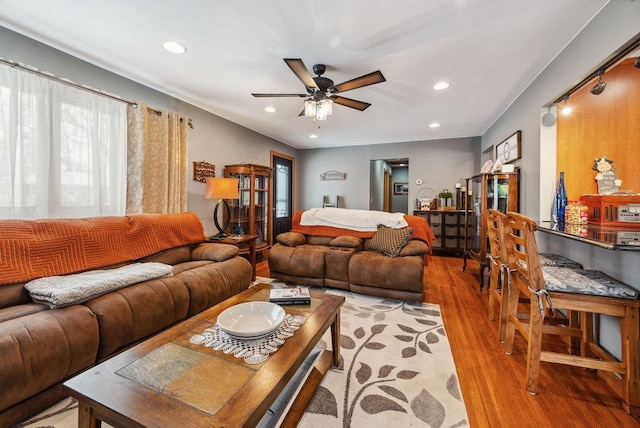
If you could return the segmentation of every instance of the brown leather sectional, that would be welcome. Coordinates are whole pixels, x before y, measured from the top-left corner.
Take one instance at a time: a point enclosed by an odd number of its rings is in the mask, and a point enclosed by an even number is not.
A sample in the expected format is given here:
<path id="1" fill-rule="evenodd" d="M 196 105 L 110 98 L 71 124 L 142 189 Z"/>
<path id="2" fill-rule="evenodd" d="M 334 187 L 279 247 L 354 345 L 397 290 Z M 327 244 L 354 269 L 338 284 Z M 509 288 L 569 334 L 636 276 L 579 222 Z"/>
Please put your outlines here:
<path id="1" fill-rule="evenodd" d="M 424 297 L 423 278 L 425 259 L 429 252 L 429 246 L 421 240 L 412 239 L 403 247 L 398 257 L 391 257 L 378 252 L 365 250 L 368 239 L 345 235 L 336 237 L 307 235 L 293 231 L 281 234 L 276 237 L 277 242 L 269 252 L 268 260 L 271 277 L 287 282 L 295 284 L 337 288 L 376 296 L 423 302 Z"/>
<path id="2" fill-rule="evenodd" d="M 58 309 L 50 309 L 47 305 L 34 302 L 24 287 L 24 282 L 0 285 L 0 426 L 9 426 L 31 415 L 62 398 L 62 382 L 70 377 L 166 328 L 248 288 L 252 275 L 251 265 L 239 255 L 236 246 L 203 242 L 169 248 L 136 260 L 117 264 L 114 268 L 135 261 L 152 261 L 173 265 L 173 276 L 145 281 L 109 293 L 82 303 Z"/>

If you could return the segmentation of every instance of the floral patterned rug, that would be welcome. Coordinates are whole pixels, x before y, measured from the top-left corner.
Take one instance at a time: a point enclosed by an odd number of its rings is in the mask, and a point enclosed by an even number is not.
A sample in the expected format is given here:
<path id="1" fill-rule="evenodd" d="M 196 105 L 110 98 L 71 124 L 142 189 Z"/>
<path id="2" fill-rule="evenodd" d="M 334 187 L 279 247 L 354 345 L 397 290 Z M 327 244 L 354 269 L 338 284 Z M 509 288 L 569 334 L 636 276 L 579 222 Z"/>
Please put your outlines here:
<path id="1" fill-rule="evenodd" d="M 325 292 L 342 295 L 346 298 L 341 314 L 341 365 L 328 371 L 299 425 L 304 428 L 324 427 L 378 427 L 391 426 L 414 427 L 468 427 L 468 419 L 439 305 L 379 298 L 335 290 L 326 289 Z M 69 398 L 19 426 L 34 427 L 77 428 L 77 403 Z M 330 349 L 331 343 L 328 332 L 320 345 Z M 275 285 L 285 284 L 259 277 L 257 282 L 271 282 Z M 102 427 L 110 427 L 103 422 Z"/>
<path id="2" fill-rule="evenodd" d="M 392 426 L 459 427 L 468 426 L 468 419 L 450 347 L 438 305 L 379 298 L 347 292 L 328 291 L 345 296 L 346 300 L 341 312 L 341 366 L 329 370 L 302 419 L 299 427 L 373 427 Z M 325 335 L 326 346 L 330 348 L 330 337 Z"/>

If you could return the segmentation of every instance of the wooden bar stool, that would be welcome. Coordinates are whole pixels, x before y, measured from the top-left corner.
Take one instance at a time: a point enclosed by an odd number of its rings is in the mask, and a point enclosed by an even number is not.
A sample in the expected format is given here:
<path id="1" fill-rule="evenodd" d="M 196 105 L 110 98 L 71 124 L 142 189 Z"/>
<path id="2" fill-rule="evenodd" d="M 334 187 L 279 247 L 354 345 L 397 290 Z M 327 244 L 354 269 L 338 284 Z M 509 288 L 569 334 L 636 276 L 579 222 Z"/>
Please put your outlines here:
<path id="1" fill-rule="evenodd" d="M 505 248 L 501 244 L 505 214 L 497 210 L 489 209 L 487 215 L 487 235 L 489 243 L 489 288 L 488 319 L 494 321 L 496 302 L 499 308 L 498 334 L 500 342 L 504 342 L 504 336 L 506 320 L 506 305 L 503 305 L 503 297 L 504 291 L 503 286 L 510 273 L 508 267 L 508 255 Z M 566 267 L 573 269 L 582 269 L 581 265 L 561 255 L 548 253 L 540 254 L 541 264 L 545 266 Z M 577 325 L 577 320 L 572 313 L 568 313 L 567 317 L 547 319 L 547 323 L 556 325 L 560 324 Z M 568 343 L 574 353 L 579 353 L 579 344 Z M 528 313 L 519 312 L 518 317 L 522 319 L 528 319 Z M 519 301 L 528 303 L 528 299 L 522 299 Z"/>
<path id="2" fill-rule="evenodd" d="M 581 271 L 560 267 L 546 267 L 544 273 L 540 263 L 535 236 L 536 224 L 532 219 L 517 213 L 509 212 L 504 219 L 501 245 L 507 250 L 509 269 L 516 271 L 511 276 L 511 285 L 506 304 L 505 348 L 508 355 L 512 353 L 515 329 L 527 340 L 526 374 L 527 380 L 526 390 L 531 394 L 536 394 L 540 361 L 564 364 L 597 370 L 602 377 L 622 398 L 623 408 L 631 414 L 640 415 L 640 374 L 638 350 L 640 301 L 636 290 L 597 271 Z M 559 309 L 575 311 L 579 314 L 581 351 L 579 356 L 542 350 L 543 333 L 575 336 L 576 328 L 544 326 L 546 309 L 555 310 Z M 621 339 L 621 362 L 614 358 L 594 341 L 592 314 L 604 314 L 619 318 Z M 528 324 L 523 322 L 517 317 L 517 305 L 521 295 L 531 300 Z"/>

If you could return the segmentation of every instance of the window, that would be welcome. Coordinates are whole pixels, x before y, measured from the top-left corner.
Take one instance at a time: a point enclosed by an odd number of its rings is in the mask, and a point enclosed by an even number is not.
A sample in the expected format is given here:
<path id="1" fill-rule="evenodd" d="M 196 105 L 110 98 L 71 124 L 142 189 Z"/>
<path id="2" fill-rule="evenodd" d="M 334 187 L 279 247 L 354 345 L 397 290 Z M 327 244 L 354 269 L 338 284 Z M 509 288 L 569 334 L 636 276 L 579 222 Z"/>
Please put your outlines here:
<path id="1" fill-rule="evenodd" d="M 0 218 L 81 217 L 124 214 L 126 199 L 126 107 L 124 103 L 8 66 L 0 65 Z"/>

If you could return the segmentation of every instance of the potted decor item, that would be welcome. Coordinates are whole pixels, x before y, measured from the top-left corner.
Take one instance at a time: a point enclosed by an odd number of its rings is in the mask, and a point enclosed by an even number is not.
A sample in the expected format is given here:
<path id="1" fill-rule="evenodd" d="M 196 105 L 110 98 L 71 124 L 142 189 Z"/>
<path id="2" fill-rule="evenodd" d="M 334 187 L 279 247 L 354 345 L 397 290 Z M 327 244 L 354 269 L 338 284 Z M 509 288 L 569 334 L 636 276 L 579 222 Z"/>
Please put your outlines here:
<path id="1" fill-rule="evenodd" d="M 438 197 L 439 199 L 440 207 L 450 207 L 452 206 L 452 202 L 453 194 L 447 189 L 443 189 L 443 191 L 439 193 Z"/>

